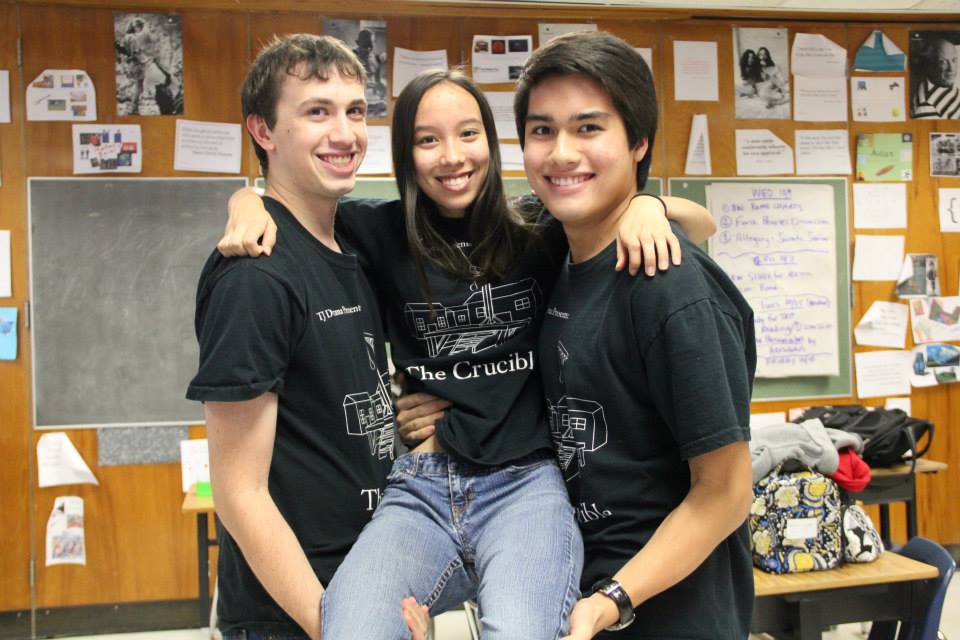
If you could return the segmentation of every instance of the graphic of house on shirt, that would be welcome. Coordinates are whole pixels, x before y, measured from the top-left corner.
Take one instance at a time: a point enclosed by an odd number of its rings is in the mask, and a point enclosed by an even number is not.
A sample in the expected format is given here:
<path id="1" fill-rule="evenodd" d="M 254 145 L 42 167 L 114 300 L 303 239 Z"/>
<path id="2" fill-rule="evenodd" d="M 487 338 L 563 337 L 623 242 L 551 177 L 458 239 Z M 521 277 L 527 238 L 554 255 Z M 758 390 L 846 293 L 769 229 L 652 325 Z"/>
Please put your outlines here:
<path id="1" fill-rule="evenodd" d="M 565 478 L 569 480 L 579 475 L 581 468 L 587 465 L 587 454 L 599 450 L 607 443 L 607 426 L 603 406 L 593 400 L 571 397 L 564 395 L 554 405 L 548 397 L 549 421 L 552 437 Z M 569 351 L 561 341 L 557 341 L 557 350 L 559 377 L 561 383 L 565 382 L 564 369 L 570 357 Z"/>
<path id="2" fill-rule="evenodd" d="M 378 382 L 375 390 L 347 394 L 343 401 L 344 415 L 348 434 L 355 436 L 367 436 L 371 455 L 381 460 L 387 458 L 393 459 L 394 443 L 393 415 L 391 397 L 389 391 L 389 375 L 387 371 L 377 372 L 375 357 L 375 341 L 371 334 L 364 333 L 369 365 L 372 370 L 378 373 Z"/>
<path id="3" fill-rule="evenodd" d="M 567 480 L 576 477 L 587 463 L 587 454 L 601 449 L 607 442 L 607 425 L 602 405 L 592 400 L 563 396 L 554 405 L 548 398 L 550 429 L 561 467 Z"/>
<path id="4" fill-rule="evenodd" d="M 542 304 L 542 293 L 535 279 L 529 278 L 520 281 L 494 286 L 490 284 L 471 286 L 471 292 L 461 304 L 452 306 L 423 302 L 406 303 L 404 311 L 406 323 L 417 339 L 425 342 L 430 357 L 448 356 L 466 352 L 473 354 L 498 346 L 532 322 Z"/>

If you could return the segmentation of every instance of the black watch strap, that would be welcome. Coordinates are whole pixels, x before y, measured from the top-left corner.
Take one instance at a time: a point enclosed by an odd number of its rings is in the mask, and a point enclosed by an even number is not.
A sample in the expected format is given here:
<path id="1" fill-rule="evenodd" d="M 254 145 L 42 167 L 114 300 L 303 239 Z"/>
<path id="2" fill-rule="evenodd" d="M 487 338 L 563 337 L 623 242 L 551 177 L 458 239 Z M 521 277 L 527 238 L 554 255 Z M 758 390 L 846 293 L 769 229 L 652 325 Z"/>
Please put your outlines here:
<path id="1" fill-rule="evenodd" d="M 595 583 L 592 589 L 592 593 L 599 593 L 613 600 L 617 606 L 619 614 L 619 622 L 607 628 L 608 631 L 617 631 L 625 628 L 631 624 L 635 618 L 634 610 L 628 595 L 622 587 L 619 582 L 611 578 L 603 578 Z"/>

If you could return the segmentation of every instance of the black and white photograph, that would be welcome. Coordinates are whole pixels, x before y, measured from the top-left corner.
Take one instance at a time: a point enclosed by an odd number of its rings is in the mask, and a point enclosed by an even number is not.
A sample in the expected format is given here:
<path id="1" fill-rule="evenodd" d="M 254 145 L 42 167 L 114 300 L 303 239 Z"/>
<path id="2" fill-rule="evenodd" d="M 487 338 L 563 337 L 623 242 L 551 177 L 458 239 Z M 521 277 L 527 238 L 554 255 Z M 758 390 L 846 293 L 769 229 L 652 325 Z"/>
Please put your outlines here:
<path id="1" fill-rule="evenodd" d="M 930 133 L 930 171 L 932 177 L 960 177 L 960 133 Z"/>
<path id="2" fill-rule="evenodd" d="M 129 13 L 114 12 L 116 93 L 117 115 L 183 115 L 183 62 L 181 21 L 179 16 L 171 14 Z"/>
<path id="3" fill-rule="evenodd" d="M 910 33 L 910 116 L 916 119 L 960 119 L 960 86 L 958 86 L 958 52 L 960 52 L 960 31 L 914 31 Z"/>
<path id="4" fill-rule="evenodd" d="M 364 20 L 330 19 L 324 18 L 324 33 L 342 40 L 353 50 L 364 66 L 367 75 L 365 95 L 368 105 L 368 117 L 382 117 L 387 115 L 387 31 L 386 21 Z"/>
<path id="5" fill-rule="evenodd" d="M 790 80 L 788 42 L 788 33 L 786 29 L 766 28 L 733 28 L 735 114 L 737 119 L 789 119 L 791 115 Z"/>

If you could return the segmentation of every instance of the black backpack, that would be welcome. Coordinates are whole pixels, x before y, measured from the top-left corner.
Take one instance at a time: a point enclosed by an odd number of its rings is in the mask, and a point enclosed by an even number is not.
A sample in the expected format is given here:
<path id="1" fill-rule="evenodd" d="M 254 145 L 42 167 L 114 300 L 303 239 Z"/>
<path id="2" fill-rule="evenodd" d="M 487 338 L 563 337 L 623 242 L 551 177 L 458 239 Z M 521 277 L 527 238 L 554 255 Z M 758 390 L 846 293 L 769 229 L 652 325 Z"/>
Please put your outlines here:
<path id="1" fill-rule="evenodd" d="M 904 457 L 909 451 L 912 464 L 915 468 L 916 460 L 928 451 L 934 434 L 934 426 L 931 422 L 911 417 L 899 409 L 866 408 L 860 405 L 814 406 L 806 410 L 795 422 L 817 418 L 827 427 L 839 429 L 859 435 L 864 440 L 863 460 L 872 467 L 882 467 L 904 462 Z M 918 444 L 925 436 L 926 440 L 921 449 Z"/>

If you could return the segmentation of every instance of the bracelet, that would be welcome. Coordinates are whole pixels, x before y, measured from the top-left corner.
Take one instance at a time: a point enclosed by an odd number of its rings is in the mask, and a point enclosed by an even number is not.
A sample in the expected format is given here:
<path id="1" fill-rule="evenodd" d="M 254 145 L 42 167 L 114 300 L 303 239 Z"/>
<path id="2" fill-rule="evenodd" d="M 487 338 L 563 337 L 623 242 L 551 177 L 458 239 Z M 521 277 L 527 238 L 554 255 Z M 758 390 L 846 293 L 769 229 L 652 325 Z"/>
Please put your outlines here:
<path id="1" fill-rule="evenodd" d="M 664 200 L 660 197 L 650 193 L 640 192 L 631 197 L 631 203 L 634 198 L 643 197 L 648 197 L 653 198 L 660 202 L 663 207 L 663 211 L 665 218 L 667 215 L 667 206 Z"/>

